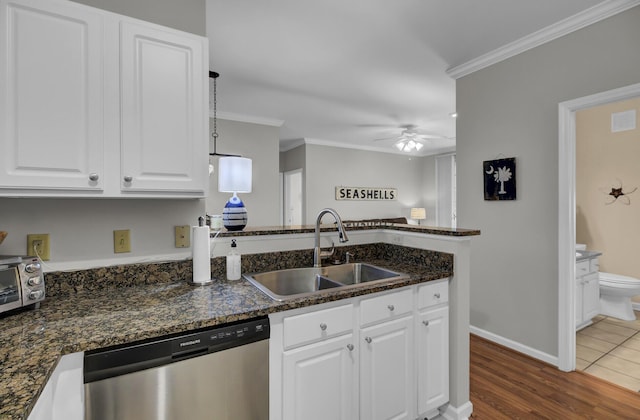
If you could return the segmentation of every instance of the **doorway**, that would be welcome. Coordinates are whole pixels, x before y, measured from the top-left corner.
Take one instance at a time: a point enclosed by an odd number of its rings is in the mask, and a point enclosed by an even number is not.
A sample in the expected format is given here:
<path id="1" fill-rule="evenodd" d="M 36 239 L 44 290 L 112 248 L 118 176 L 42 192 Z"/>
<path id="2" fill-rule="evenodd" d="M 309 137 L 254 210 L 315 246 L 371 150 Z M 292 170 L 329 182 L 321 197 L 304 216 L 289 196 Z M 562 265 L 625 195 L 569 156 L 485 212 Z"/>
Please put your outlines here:
<path id="1" fill-rule="evenodd" d="M 303 225 L 302 196 L 303 187 L 302 186 L 302 168 L 290 171 L 284 172 L 283 189 L 284 189 L 283 220 L 285 226 Z"/>
<path id="2" fill-rule="evenodd" d="M 575 309 L 576 306 L 575 287 L 576 205 L 575 201 L 576 179 L 576 126 L 575 113 L 580 110 L 615 102 L 631 99 L 640 95 L 640 83 L 625 87 L 564 102 L 559 104 L 559 158 L 558 189 L 559 193 L 558 220 L 558 250 L 559 254 L 558 273 L 559 297 L 558 306 L 559 332 L 558 368 L 564 371 L 575 371 L 576 363 Z"/>

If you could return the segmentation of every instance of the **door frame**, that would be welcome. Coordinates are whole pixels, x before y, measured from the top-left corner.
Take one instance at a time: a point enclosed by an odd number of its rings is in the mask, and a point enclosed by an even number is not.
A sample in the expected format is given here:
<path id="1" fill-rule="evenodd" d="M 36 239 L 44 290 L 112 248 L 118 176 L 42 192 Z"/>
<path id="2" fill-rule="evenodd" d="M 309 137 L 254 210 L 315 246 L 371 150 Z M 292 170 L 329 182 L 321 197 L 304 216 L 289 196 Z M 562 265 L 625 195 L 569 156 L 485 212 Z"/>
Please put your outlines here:
<path id="1" fill-rule="evenodd" d="M 576 286 L 575 281 L 575 253 L 576 231 L 575 219 L 576 161 L 576 132 L 575 113 L 580 110 L 602 105 L 634 98 L 640 96 L 640 83 L 599 93 L 559 103 L 559 131 L 558 214 L 558 324 L 558 369 L 565 371 L 574 371 L 576 366 L 575 301 Z"/>

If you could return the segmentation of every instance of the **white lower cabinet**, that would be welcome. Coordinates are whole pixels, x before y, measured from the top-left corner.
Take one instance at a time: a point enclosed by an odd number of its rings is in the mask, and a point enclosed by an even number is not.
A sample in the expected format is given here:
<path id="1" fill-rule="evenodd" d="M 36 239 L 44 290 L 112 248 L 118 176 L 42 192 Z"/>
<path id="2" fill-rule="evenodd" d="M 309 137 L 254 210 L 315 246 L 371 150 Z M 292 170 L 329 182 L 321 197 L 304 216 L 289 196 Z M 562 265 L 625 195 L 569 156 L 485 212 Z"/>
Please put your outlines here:
<path id="1" fill-rule="evenodd" d="M 449 319 L 448 306 L 421 312 L 417 319 L 416 331 L 417 345 L 416 357 L 418 378 L 418 411 L 422 417 L 432 418 L 438 414 L 438 408 L 449 401 L 449 345 L 448 341 Z"/>
<path id="2" fill-rule="evenodd" d="M 283 420 L 295 420 L 299 419 L 318 420 L 334 419 L 349 420 L 354 418 L 353 404 L 354 400 L 355 370 L 355 356 L 353 352 L 353 334 L 348 334 L 340 337 L 305 346 L 297 349 L 285 352 L 283 356 Z"/>
<path id="3" fill-rule="evenodd" d="M 360 330 L 360 418 L 373 420 L 394 419 L 401 420 L 415 418 L 415 402 L 416 396 L 414 382 L 413 315 L 366 328 Z"/>
<path id="4" fill-rule="evenodd" d="M 448 342 L 449 331 L 448 300 L 448 279 L 436 281 L 289 311 L 271 314 L 270 365 L 270 418 L 274 420 L 323 419 L 356 419 L 371 420 L 431 418 L 438 414 L 438 408 L 448 403 L 449 371 Z"/>
<path id="5" fill-rule="evenodd" d="M 27 420 L 84 420 L 84 397 L 83 368 L 84 352 L 79 352 L 62 356 L 29 416 Z"/>

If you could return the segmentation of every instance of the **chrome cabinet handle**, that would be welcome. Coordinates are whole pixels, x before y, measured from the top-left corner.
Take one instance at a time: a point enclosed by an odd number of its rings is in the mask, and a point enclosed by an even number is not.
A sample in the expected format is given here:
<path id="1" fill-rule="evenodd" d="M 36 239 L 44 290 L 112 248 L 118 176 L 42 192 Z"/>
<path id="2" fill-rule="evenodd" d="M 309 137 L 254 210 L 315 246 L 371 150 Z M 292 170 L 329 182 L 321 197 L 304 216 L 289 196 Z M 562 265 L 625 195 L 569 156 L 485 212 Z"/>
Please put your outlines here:
<path id="1" fill-rule="evenodd" d="M 127 183 L 131 182 L 133 178 L 132 177 L 127 175 L 128 176 L 124 176 L 124 182 L 128 182 Z"/>
<path id="2" fill-rule="evenodd" d="M 421 322 L 426 326 L 429 326 L 429 321 L 427 320 L 425 320 Z"/>
<path id="3" fill-rule="evenodd" d="M 394 311 L 395 308 L 394 305 L 388 305 L 388 309 L 391 311 Z"/>
<path id="4" fill-rule="evenodd" d="M 370 344 L 372 342 L 372 338 L 370 337 L 365 337 L 365 341 Z"/>
<path id="5" fill-rule="evenodd" d="M 99 179 L 99 175 L 96 173 L 91 173 L 89 176 L 90 181 L 98 181 Z"/>
<path id="6" fill-rule="evenodd" d="M 436 299 L 440 299 L 440 293 L 435 293 L 434 296 Z"/>
<path id="7" fill-rule="evenodd" d="M 327 325 L 325 323 L 321 323 L 320 325 L 320 329 L 323 331 L 325 331 L 327 329 Z"/>
<path id="8" fill-rule="evenodd" d="M 348 343 L 347 348 L 349 351 L 353 351 L 354 349 L 354 348 L 353 344 L 349 344 Z"/>

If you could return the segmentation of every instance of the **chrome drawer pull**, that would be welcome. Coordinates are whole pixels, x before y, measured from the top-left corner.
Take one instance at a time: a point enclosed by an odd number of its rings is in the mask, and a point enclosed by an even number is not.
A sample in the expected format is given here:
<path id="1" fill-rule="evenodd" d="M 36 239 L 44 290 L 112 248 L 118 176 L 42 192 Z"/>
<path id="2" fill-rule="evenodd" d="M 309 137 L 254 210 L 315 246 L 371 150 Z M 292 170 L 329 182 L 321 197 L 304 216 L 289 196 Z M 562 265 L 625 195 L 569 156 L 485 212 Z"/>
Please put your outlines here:
<path id="1" fill-rule="evenodd" d="M 367 337 L 366 336 L 365 341 L 370 344 L 372 342 L 372 338 L 371 337 Z"/>
<path id="2" fill-rule="evenodd" d="M 429 321 L 427 320 L 425 320 L 421 322 L 426 326 L 429 326 Z"/>
<path id="3" fill-rule="evenodd" d="M 434 296 L 436 299 L 440 299 L 440 293 L 435 293 Z"/>
<path id="4" fill-rule="evenodd" d="M 354 349 L 354 348 L 353 344 L 349 344 L 348 343 L 347 348 L 349 351 L 353 351 Z"/>
<path id="5" fill-rule="evenodd" d="M 323 331 L 325 331 L 327 329 L 327 325 L 325 323 L 321 323 L 320 325 L 320 329 Z"/>
<path id="6" fill-rule="evenodd" d="M 388 305 L 388 309 L 391 311 L 394 311 L 395 308 L 394 305 Z"/>

